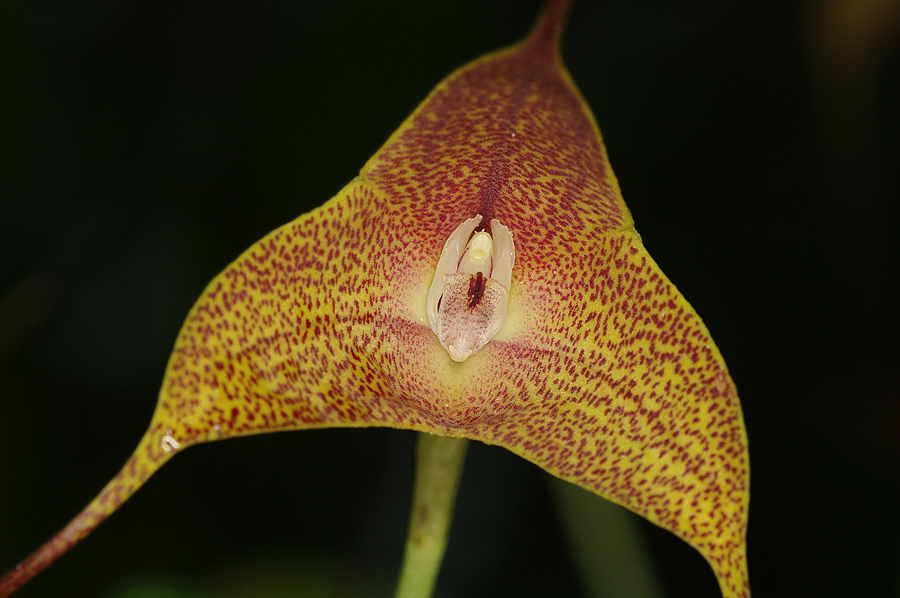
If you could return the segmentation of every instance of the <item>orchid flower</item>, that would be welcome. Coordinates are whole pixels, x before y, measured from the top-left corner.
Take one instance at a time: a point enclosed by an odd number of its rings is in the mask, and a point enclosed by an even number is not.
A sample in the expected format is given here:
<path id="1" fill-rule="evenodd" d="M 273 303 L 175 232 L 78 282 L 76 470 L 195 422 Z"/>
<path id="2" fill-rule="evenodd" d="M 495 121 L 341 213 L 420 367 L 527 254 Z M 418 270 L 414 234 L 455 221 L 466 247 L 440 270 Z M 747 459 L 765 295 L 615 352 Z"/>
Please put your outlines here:
<path id="1" fill-rule="evenodd" d="M 390 427 L 502 446 L 553 474 L 623 506 L 682 538 L 707 558 L 726 598 L 750 596 L 745 554 L 749 491 L 747 439 L 735 385 L 703 322 L 646 251 L 626 207 L 593 116 L 561 62 L 559 43 L 567 2 L 552 0 L 525 41 L 467 64 L 440 83 L 346 187 L 324 205 L 279 228 L 248 249 L 210 283 L 189 314 L 176 340 L 150 427 L 121 471 L 69 525 L 0 581 L 0 596 L 8 595 L 94 529 L 172 457 L 194 444 L 262 432 L 333 427 Z"/>

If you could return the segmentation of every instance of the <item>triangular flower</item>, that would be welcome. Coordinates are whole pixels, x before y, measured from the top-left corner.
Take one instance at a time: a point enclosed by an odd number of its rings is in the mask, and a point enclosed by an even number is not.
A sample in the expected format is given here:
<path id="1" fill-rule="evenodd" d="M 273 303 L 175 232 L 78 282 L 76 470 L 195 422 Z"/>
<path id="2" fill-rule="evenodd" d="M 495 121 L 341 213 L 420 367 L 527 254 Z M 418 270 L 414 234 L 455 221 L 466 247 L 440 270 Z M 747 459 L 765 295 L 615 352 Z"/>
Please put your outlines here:
<path id="1" fill-rule="evenodd" d="M 176 341 L 150 428 L 123 470 L 71 524 L 0 582 L 0 596 L 5 596 L 86 535 L 171 457 L 191 444 L 249 434 L 310 428 L 385 426 L 501 445 L 552 473 L 624 506 L 689 542 L 711 563 L 726 597 L 749 596 L 745 551 L 749 474 L 746 436 L 735 386 L 703 322 L 645 251 L 621 195 L 593 117 L 562 64 L 557 46 L 566 2 L 551 2 L 531 35 L 523 43 L 472 62 L 441 83 L 343 190 L 321 207 L 274 231 L 247 251 L 211 282 L 191 311 Z M 472 218 L 477 222 L 452 240 L 453 233 Z"/>

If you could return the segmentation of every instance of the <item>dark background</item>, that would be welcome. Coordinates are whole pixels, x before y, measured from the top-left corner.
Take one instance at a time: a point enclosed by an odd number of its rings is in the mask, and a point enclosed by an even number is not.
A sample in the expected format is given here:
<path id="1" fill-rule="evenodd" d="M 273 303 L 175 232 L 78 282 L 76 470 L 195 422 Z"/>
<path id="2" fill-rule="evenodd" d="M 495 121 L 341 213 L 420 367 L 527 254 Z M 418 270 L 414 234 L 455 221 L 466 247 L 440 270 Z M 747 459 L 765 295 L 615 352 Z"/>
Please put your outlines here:
<path id="1" fill-rule="evenodd" d="M 281 1 L 229 2 L 107 0 L 84 2 L 3 2 L 0 15 L 0 570 L 10 567 L 63 526 L 124 463 L 149 421 L 169 350 L 184 317 L 206 282 L 257 238 L 336 194 L 438 81 L 471 58 L 518 40 L 530 27 L 540 2 Z M 898 199 L 900 185 L 900 49 L 895 2 L 830 3 L 617 0 L 575 3 L 563 49 L 568 66 L 598 118 L 617 176 L 647 248 L 707 322 L 740 389 L 751 443 L 752 485 L 749 562 L 755 596 L 900 596 L 900 406 L 897 381 Z M 413 433 L 386 430 L 337 430 L 267 435 L 195 447 L 172 461 L 95 533 L 21 591 L 20 596 L 234 596 L 243 583 L 250 595 L 327 595 L 330 588 L 361 596 L 389 596 L 400 561 L 411 485 Z M 584 596 L 544 473 L 501 449 L 473 444 L 464 474 L 458 512 L 440 585 L 446 596 Z M 704 560 L 675 538 L 648 525 L 641 528 L 669 596 L 716 596 L 716 583 Z"/>

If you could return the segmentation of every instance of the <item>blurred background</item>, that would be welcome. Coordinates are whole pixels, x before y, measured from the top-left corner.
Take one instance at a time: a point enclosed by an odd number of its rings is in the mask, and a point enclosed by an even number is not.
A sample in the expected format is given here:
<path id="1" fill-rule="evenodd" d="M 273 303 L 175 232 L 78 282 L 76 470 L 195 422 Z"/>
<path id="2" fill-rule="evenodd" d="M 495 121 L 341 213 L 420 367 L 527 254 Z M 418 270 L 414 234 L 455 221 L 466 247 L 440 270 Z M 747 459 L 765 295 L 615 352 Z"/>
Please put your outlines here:
<path id="1" fill-rule="evenodd" d="M 6 570 L 61 528 L 119 470 L 148 424 L 172 342 L 192 303 L 212 277 L 260 236 L 327 200 L 348 181 L 439 80 L 466 61 L 517 40 L 529 30 L 541 2 L 530 0 L 255 2 L 100 0 L 81 3 L 39 0 L 0 5 L 0 153 L 0 569 Z M 728 363 L 742 398 L 751 443 L 752 485 L 749 561 L 754 596 L 900 596 L 900 404 L 897 381 L 900 161 L 900 4 L 895 0 L 717 1 L 613 0 L 575 2 L 564 44 L 564 58 L 597 117 L 626 199 L 649 251 L 704 318 Z M 414 434 L 390 430 L 336 430 L 265 435 L 195 447 L 174 459 L 95 533 L 17 594 L 36 597 L 390 596 L 402 554 L 412 478 Z M 564 493 L 535 467 L 496 447 L 470 446 L 439 597 L 613 596 L 585 577 L 578 563 L 593 558 L 570 534 L 572 521 L 592 521 L 602 502 Z M 655 584 L 665 596 L 716 597 L 715 578 L 700 556 L 665 531 L 630 521 Z M 615 549 L 635 542 L 603 523 L 594 539 Z M 647 578 L 647 569 L 622 565 L 615 572 Z"/>

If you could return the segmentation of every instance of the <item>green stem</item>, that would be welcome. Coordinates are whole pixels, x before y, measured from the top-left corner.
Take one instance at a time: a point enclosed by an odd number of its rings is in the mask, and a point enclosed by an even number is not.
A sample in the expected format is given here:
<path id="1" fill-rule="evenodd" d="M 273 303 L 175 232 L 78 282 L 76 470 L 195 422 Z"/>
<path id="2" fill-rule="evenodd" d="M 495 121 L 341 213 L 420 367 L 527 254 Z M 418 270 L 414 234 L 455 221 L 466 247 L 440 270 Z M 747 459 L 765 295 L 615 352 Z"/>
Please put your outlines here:
<path id="1" fill-rule="evenodd" d="M 395 598 L 429 598 L 432 594 L 445 550 L 459 480 L 468 440 L 434 436 L 426 433 L 419 433 L 417 438 L 415 483 L 405 555 Z"/>

